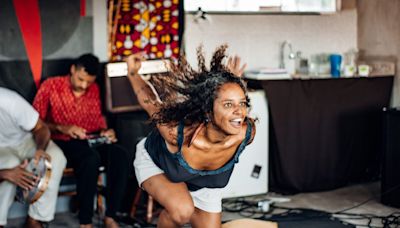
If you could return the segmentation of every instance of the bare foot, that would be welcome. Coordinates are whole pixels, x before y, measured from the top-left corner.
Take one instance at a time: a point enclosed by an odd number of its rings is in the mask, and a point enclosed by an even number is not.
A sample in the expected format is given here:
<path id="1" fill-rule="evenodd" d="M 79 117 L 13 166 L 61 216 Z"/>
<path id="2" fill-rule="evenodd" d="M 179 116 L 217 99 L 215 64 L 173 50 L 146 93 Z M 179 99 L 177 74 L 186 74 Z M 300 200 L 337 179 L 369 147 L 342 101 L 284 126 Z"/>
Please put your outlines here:
<path id="1" fill-rule="evenodd" d="M 93 228 L 93 225 L 91 224 L 80 224 L 80 228 Z"/>
<path id="2" fill-rule="evenodd" d="M 26 222 L 26 227 L 29 228 L 41 228 L 43 227 L 41 223 L 38 221 L 34 219 L 29 216 L 28 215 Z"/>
<path id="3" fill-rule="evenodd" d="M 104 221 L 106 228 L 119 228 L 119 225 L 118 224 L 113 218 L 109 217 L 105 217 Z"/>

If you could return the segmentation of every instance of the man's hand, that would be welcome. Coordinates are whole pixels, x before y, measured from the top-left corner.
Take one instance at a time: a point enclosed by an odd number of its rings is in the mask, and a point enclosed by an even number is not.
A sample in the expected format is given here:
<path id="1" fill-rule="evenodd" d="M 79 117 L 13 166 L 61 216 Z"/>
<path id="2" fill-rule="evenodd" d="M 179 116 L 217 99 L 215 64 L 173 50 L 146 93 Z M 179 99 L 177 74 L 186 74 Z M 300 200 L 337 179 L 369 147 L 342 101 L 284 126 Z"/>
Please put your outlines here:
<path id="1" fill-rule="evenodd" d="M 69 136 L 74 139 L 82 139 L 80 140 L 86 139 L 86 129 L 80 127 L 75 125 L 67 125 L 63 126 L 59 126 L 58 129 L 60 132 Z"/>
<path id="2" fill-rule="evenodd" d="M 106 137 L 113 143 L 117 142 L 117 140 L 115 132 L 113 129 L 105 129 L 107 130 L 103 130 L 100 132 L 100 136 L 104 136 Z"/>
<path id="3" fill-rule="evenodd" d="M 128 76 L 134 76 L 138 75 L 138 72 L 141 67 L 141 62 L 145 60 L 144 52 L 140 52 L 140 53 L 133 54 L 127 57 L 125 61 L 127 62 L 128 68 Z"/>
<path id="4" fill-rule="evenodd" d="M 4 179 L 26 190 L 29 190 L 35 187 L 37 180 L 38 182 L 38 176 L 37 178 L 34 174 L 27 171 L 25 169 L 28 164 L 27 160 L 24 160 L 24 162 L 18 166 L 15 166 L 17 167 L 11 169 L 3 170 L 4 174 Z"/>
<path id="5" fill-rule="evenodd" d="M 242 76 L 245 69 L 247 65 L 248 64 L 243 64 L 240 68 L 241 62 L 241 58 L 235 55 L 233 58 L 231 57 L 228 58 L 227 64 L 226 66 L 231 73 L 239 77 L 241 77 Z"/>
<path id="6" fill-rule="evenodd" d="M 37 163 L 39 160 L 39 159 L 43 157 L 43 158 L 49 160 L 47 161 L 51 161 L 51 156 L 44 151 L 45 150 L 38 149 L 35 154 L 34 157 L 34 158 L 36 162 L 37 165 Z"/>

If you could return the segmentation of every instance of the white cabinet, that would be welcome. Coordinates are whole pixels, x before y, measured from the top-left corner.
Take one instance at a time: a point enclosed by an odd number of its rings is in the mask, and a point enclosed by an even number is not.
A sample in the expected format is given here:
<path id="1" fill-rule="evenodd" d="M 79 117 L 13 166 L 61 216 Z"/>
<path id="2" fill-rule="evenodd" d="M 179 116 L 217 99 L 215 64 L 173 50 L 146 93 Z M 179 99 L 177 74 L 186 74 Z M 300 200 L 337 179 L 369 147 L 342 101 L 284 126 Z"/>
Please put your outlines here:
<path id="1" fill-rule="evenodd" d="M 295 12 L 303 12 L 326 13 L 331 13 L 335 12 L 340 4 L 341 0 L 217 0 L 219 1 L 211 0 L 184 0 L 185 11 L 197 11 L 200 7 L 202 11 L 211 12 L 278 12 L 286 12 L 290 13 Z"/>

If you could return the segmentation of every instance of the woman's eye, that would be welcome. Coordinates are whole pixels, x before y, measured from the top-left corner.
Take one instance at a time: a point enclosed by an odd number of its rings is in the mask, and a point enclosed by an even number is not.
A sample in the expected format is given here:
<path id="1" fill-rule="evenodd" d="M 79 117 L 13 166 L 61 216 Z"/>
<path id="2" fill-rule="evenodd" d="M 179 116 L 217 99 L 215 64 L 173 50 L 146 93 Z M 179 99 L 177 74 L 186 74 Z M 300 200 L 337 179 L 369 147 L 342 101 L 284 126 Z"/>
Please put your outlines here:
<path id="1" fill-rule="evenodd" d="M 247 107 L 247 102 L 241 102 L 240 105 L 242 107 Z"/>
<path id="2" fill-rule="evenodd" d="M 225 108 L 229 108 L 232 107 L 232 103 L 225 103 L 224 106 Z"/>

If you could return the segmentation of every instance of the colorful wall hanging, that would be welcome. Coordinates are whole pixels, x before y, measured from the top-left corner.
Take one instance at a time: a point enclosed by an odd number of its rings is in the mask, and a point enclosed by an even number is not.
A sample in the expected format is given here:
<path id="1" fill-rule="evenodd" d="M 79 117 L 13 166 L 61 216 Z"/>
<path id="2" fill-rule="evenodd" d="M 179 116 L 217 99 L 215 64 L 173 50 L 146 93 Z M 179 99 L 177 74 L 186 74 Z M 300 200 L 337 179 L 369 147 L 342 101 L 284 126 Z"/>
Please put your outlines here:
<path id="1" fill-rule="evenodd" d="M 149 59 L 170 58 L 175 58 L 179 56 L 181 39 L 183 31 L 183 0 L 108 0 L 108 26 L 109 42 L 108 53 L 110 61 L 121 61 L 124 57 L 136 52 L 144 51 Z"/>

